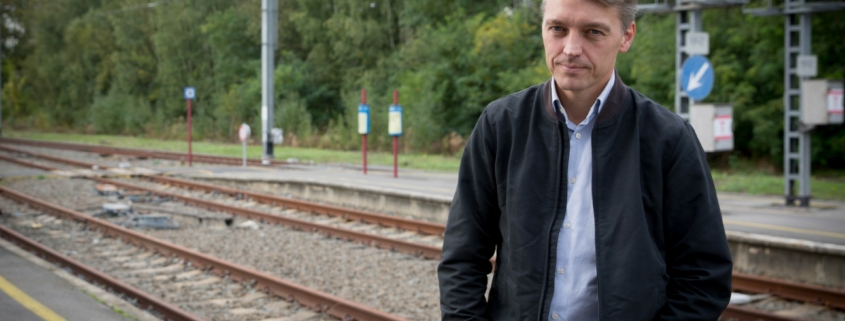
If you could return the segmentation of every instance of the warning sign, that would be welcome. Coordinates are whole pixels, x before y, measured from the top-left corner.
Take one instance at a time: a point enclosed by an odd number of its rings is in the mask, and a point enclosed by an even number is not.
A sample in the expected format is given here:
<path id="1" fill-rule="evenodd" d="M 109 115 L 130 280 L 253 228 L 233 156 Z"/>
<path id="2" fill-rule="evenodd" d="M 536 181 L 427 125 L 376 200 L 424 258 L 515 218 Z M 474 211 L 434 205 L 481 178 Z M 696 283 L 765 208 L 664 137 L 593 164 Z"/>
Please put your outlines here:
<path id="1" fill-rule="evenodd" d="M 843 95 L 845 92 L 841 89 L 832 89 L 828 91 L 827 100 L 827 106 L 829 114 L 843 114 Z"/>
<path id="2" fill-rule="evenodd" d="M 732 131 L 732 115 L 717 115 L 714 119 L 714 126 L 713 131 L 715 140 L 729 140 L 733 138 Z"/>

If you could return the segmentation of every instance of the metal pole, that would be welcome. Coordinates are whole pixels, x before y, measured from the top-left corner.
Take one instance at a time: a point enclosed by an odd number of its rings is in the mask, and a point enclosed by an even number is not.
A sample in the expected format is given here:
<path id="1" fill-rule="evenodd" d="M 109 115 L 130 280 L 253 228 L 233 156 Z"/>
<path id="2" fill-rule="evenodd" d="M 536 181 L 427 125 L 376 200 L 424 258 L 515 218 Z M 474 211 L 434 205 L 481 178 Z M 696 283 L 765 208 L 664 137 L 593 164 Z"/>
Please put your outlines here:
<path id="1" fill-rule="evenodd" d="M 394 178 L 398 178 L 398 136 L 393 136 L 393 151 L 394 169 L 393 173 Z M 393 104 L 395 105 L 399 105 L 399 103 L 398 90 L 394 90 L 393 100 Z"/>
<path id="2" fill-rule="evenodd" d="M 394 178 L 398 178 L 398 136 L 393 136 L 393 157 L 394 163 L 393 174 Z"/>
<path id="3" fill-rule="evenodd" d="M 247 153 L 246 144 L 246 140 L 243 140 L 242 143 L 243 154 L 243 158 L 242 167 L 246 167 L 247 165 Z"/>
<path id="4" fill-rule="evenodd" d="M 811 171 L 811 128 L 799 128 L 800 132 L 800 158 L 799 162 L 800 186 L 799 200 L 802 207 L 809 207 L 810 203 L 810 193 L 811 187 L 810 183 Z M 800 17 L 801 36 L 800 47 L 802 55 L 811 55 L 811 19 L 812 17 L 810 13 L 803 13 Z M 802 80 L 808 78 L 802 76 Z"/>
<path id="5" fill-rule="evenodd" d="M 366 175 L 367 173 L 367 134 L 363 134 L 365 135 L 362 135 L 362 143 L 363 163 L 363 174 Z"/>
<path id="6" fill-rule="evenodd" d="M 802 206 L 809 206 L 810 200 L 810 175 L 811 171 L 810 138 L 809 128 L 801 128 L 801 96 L 800 81 L 806 77 L 798 77 L 797 66 L 798 55 L 811 55 L 811 13 L 802 14 L 785 14 L 784 29 L 784 101 L 784 192 L 786 205 L 796 205 L 796 200 Z M 802 6 L 805 0 L 786 0 L 784 6 L 786 10 Z M 796 191 L 796 186 L 800 184 L 800 190 Z"/>
<path id="7" fill-rule="evenodd" d="M 362 137 L 362 145 L 363 167 L 363 174 L 366 175 L 367 173 L 367 134 L 363 134 Z M 362 104 L 366 104 L 366 90 L 362 88 L 361 95 L 361 102 Z"/>
<path id="8" fill-rule="evenodd" d="M 187 120 L 188 142 L 188 160 L 189 166 L 192 166 L 192 110 L 191 112 L 192 106 L 192 99 L 187 99 Z"/>
<path id="9" fill-rule="evenodd" d="M 689 121 L 689 108 L 694 102 L 683 90 L 681 77 L 683 64 L 689 56 L 686 52 L 687 50 L 685 40 L 686 34 L 690 32 L 702 32 L 702 9 L 678 11 L 676 21 L 676 54 L 675 73 L 676 77 L 675 112 L 684 119 Z"/>
<path id="10" fill-rule="evenodd" d="M 267 160 L 274 158 L 272 140 L 270 136 L 274 123 L 274 104 L 275 100 L 274 87 L 274 51 L 276 47 L 277 18 L 277 0 L 262 0 L 262 107 L 261 111 L 262 123 L 262 129 L 261 133 L 263 149 L 262 159 Z"/>
<path id="11" fill-rule="evenodd" d="M 2 137 L 2 89 L 3 85 L 2 78 L 2 48 L 5 42 L 2 39 L 2 35 L 1 30 L 0 33 L 0 137 Z M 1 27 L 0 26 L 0 30 L 3 28 Z"/>

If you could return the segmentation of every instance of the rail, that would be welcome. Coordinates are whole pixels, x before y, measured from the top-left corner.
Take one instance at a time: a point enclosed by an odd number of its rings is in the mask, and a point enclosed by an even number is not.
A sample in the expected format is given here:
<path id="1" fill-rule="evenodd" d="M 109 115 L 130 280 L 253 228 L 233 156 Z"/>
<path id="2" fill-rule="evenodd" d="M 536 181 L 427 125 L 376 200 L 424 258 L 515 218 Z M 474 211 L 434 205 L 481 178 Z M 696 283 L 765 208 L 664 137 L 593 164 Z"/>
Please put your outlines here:
<path id="1" fill-rule="evenodd" d="M 215 258 L 187 248 L 172 244 L 85 214 L 23 194 L 0 185 L 0 195 L 65 218 L 81 222 L 100 230 L 105 234 L 163 254 L 177 256 L 199 267 L 210 270 L 219 275 L 228 274 L 233 280 L 246 281 L 255 280 L 255 288 L 265 290 L 281 297 L 290 298 L 305 306 L 313 308 L 344 320 L 400 321 L 405 319 L 344 299 L 275 277 L 271 275 Z"/>

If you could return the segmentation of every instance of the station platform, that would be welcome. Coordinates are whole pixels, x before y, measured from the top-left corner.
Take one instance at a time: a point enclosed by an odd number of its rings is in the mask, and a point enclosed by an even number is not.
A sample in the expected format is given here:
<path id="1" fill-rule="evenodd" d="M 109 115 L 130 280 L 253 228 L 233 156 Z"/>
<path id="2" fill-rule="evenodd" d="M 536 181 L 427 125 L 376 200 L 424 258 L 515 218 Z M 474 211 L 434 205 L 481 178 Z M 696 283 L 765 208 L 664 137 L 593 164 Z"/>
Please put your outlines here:
<path id="1" fill-rule="evenodd" d="M 113 321 L 127 321 L 131 320 L 113 310 L 46 268 L 27 259 L 15 252 L 10 243 L 4 241 L 0 246 L 0 320 L 19 321 L 88 321 L 92 320 Z"/>
<path id="2" fill-rule="evenodd" d="M 432 202 L 441 202 L 447 210 L 453 196 L 457 182 L 457 173 L 445 173 L 400 169 L 398 178 L 394 178 L 391 167 L 370 167 L 367 174 L 363 174 L 360 166 L 344 165 L 294 165 L 283 167 L 197 166 L 190 168 L 184 167 L 155 169 L 168 175 L 211 180 L 257 181 L 272 182 L 297 182 L 301 184 L 315 184 L 325 186 L 337 186 L 366 190 L 376 193 L 404 194 L 415 197 L 421 197 Z M 830 244 L 845 245 L 845 202 L 821 200 L 813 200 L 809 208 L 785 206 L 782 196 L 760 196 L 725 193 L 718 193 L 726 230 L 751 233 Z M 446 223 L 442 218 L 434 221 Z"/>

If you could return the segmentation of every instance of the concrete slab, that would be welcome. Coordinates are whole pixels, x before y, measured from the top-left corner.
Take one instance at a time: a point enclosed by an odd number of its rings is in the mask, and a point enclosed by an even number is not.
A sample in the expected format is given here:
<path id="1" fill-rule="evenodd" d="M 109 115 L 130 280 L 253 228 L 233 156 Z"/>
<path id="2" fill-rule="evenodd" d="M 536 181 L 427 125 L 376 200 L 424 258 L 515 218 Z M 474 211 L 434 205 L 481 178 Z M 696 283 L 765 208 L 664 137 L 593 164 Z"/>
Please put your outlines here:
<path id="1" fill-rule="evenodd" d="M 33 263 L 0 246 L 0 275 L 27 295 L 67 321 L 109 320 L 124 321 L 129 320 L 57 276 L 48 270 Z M 0 291 L 0 314 L 4 319 L 25 321 L 30 320 L 44 320 L 22 305 L 18 300 L 13 298 L 7 293 Z"/>

